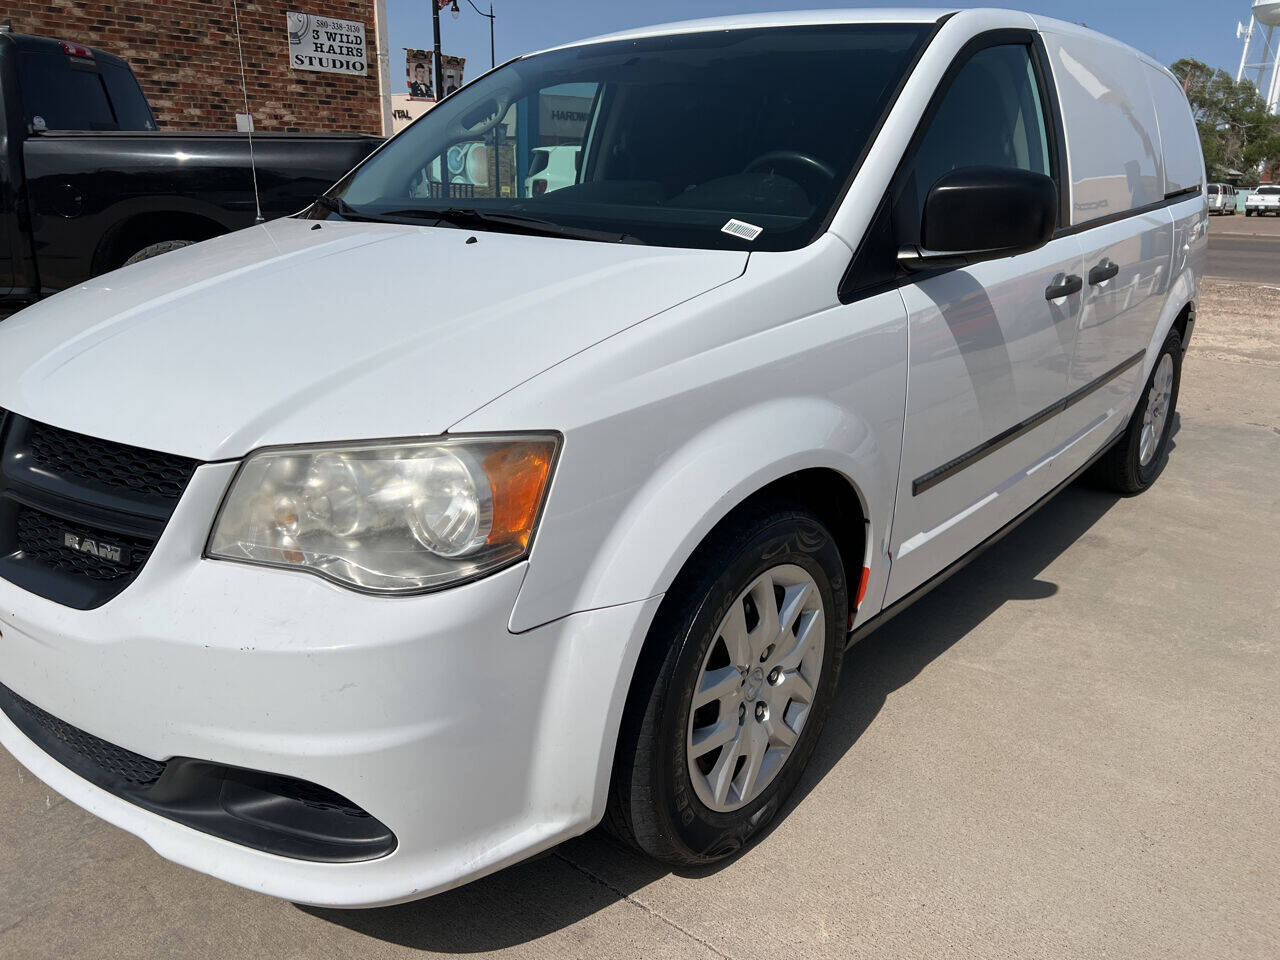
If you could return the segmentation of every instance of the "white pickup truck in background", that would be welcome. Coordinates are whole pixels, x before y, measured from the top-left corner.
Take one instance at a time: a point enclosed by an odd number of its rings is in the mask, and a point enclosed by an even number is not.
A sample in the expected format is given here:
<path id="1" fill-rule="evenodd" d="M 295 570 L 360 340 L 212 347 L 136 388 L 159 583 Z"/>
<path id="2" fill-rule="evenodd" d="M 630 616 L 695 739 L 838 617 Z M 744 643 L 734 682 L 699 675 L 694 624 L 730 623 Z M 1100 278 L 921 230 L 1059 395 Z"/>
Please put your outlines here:
<path id="1" fill-rule="evenodd" d="M 1280 215 L 1280 186 L 1268 185 L 1259 187 L 1247 196 L 1245 204 L 1245 215 L 1250 216 L 1256 214 L 1260 216 L 1268 214 Z"/>

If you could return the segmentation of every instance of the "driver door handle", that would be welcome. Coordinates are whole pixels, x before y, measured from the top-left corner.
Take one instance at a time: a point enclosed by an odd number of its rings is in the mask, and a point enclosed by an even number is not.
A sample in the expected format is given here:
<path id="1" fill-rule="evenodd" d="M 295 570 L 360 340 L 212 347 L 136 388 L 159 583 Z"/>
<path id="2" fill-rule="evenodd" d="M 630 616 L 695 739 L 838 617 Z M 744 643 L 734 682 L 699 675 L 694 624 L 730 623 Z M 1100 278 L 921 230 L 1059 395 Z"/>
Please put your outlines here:
<path id="1" fill-rule="evenodd" d="M 1112 279 L 1118 275 L 1120 267 L 1108 258 L 1105 258 L 1088 272 L 1088 280 L 1091 285 L 1097 285 Z"/>
<path id="2" fill-rule="evenodd" d="M 1079 293 L 1083 285 L 1081 278 L 1077 275 L 1070 275 L 1059 273 L 1044 292 L 1046 300 L 1055 300 Z"/>

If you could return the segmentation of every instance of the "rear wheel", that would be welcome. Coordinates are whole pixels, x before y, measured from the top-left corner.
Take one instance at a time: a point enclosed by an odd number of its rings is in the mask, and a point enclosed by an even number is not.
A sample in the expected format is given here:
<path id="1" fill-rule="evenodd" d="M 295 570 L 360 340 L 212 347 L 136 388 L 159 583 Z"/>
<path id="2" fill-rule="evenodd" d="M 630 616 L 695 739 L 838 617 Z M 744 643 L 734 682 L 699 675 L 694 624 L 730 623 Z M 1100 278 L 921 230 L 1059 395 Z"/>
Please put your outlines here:
<path id="1" fill-rule="evenodd" d="M 708 864 L 737 852 L 773 818 L 796 785 L 813 750 L 836 689 L 849 601 L 840 554 L 830 533 L 817 518 L 800 509 L 778 504 L 745 514 L 741 522 L 700 549 L 666 597 L 653 626 L 626 707 L 614 769 L 606 826 L 617 836 L 651 856 L 674 865 Z"/>
<path id="2" fill-rule="evenodd" d="M 1137 407 L 1123 436 L 1096 464 L 1092 476 L 1101 484 L 1124 494 L 1134 494 L 1146 490 L 1157 478 L 1165 465 L 1180 383 L 1182 347 L 1178 332 L 1174 330 L 1168 335 L 1145 386 Z"/>

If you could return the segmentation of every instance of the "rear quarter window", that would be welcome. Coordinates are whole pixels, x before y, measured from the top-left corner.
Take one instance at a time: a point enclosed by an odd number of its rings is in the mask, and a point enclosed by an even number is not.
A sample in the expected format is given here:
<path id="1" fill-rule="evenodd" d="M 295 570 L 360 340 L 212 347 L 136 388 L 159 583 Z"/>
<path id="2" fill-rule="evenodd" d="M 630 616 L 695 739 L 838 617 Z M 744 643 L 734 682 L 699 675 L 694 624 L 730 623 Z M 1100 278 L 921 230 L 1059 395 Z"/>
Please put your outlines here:
<path id="1" fill-rule="evenodd" d="M 102 63 L 101 74 L 110 98 L 119 130 L 135 131 L 154 130 L 156 125 L 148 103 L 132 71 L 126 67 L 117 63 Z"/>
<path id="2" fill-rule="evenodd" d="M 1180 87 L 1169 76 L 1147 65 L 1147 73 L 1156 110 L 1162 148 L 1166 195 L 1199 186 L 1203 181 L 1204 167 L 1198 131 L 1188 102 Z M 1222 192 L 1220 187 L 1214 192 Z"/>
<path id="3" fill-rule="evenodd" d="M 1072 222 L 1078 224 L 1118 214 L 1165 199 L 1159 128 L 1143 62 L 1116 44 L 1068 33 L 1045 33 L 1044 38 L 1050 54 L 1055 83 L 1059 92 L 1067 141 L 1071 180 Z"/>

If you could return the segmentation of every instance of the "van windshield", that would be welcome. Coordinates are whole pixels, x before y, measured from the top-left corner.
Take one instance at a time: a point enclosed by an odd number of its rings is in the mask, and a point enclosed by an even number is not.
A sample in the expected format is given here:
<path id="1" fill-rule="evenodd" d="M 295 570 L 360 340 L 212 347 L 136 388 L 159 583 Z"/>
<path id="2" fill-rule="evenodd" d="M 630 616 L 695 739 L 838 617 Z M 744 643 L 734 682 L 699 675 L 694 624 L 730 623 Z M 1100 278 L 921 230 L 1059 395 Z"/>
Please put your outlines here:
<path id="1" fill-rule="evenodd" d="M 464 209 L 469 229 L 499 228 L 491 217 L 503 217 L 508 227 L 519 219 L 634 238 L 653 245 L 785 251 L 808 244 L 823 229 L 930 26 L 926 25 L 863 24 L 808 26 L 695 33 L 584 45 L 538 54 L 493 71 L 446 99 L 339 184 L 330 202 L 310 214 L 427 222 L 441 212 Z M 722 231 L 732 219 L 743 222 L 736 236 Z"/>

